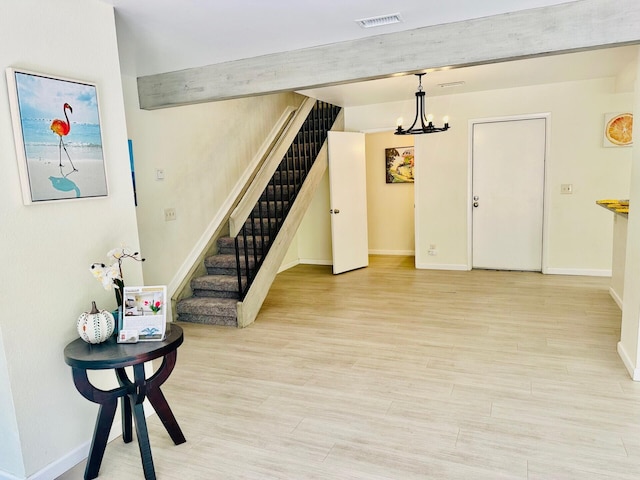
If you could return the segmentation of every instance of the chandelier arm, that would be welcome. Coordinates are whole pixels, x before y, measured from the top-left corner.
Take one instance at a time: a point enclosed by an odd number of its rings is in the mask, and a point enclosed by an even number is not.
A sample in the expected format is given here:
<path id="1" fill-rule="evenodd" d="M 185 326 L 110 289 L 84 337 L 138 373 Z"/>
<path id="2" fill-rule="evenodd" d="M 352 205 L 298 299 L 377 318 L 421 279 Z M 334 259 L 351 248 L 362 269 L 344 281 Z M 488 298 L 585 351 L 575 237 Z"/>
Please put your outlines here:
<path id="1" fill-rule="evenodd" d="M 416 124 L 420 116 L 419 103 L 419 98 L 418 93 L 420 92 L 416 92 L 416 114 L 413 122 L 409 128 L 404 131 L 408 132 L 412 130 Z M 422 118 L 421 117 L 421 122 L 423 122 Z"/>
<path id="2" fill-rule="evenodd" d="M 428 127 L 425 123 L 426 118 L 425 117 L 424 106 L 426 93 L 424 91 L 420 91 L 420 110 L 419 114 L 421 122 L 422 130 L 426 131 Z"/>

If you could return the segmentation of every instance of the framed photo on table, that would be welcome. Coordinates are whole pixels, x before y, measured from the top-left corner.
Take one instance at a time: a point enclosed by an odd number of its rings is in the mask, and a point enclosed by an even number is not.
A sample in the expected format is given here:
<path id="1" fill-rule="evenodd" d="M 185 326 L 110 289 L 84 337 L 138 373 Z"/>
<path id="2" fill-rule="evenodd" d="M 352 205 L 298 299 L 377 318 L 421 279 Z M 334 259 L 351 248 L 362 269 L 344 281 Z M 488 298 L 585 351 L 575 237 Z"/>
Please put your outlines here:
<path id="1" fill-rule="evenodd" d="M 166 327 L 166 286 L 125 286 L 123 292 L 123 307 L 122 324 L 118 331 L 136 331 L 138 336 L 138 341 L 159 341 L 164 339 Z"/>
<path id="2" fill-rule="evenodd" d="M 108 195 L 99 110 L 97 87 L 90 83 L 10 68 L 6 72 L 9 91 L 9 99 L 23 200 L 26 205 L 54 201 L 103 197 Z"/>

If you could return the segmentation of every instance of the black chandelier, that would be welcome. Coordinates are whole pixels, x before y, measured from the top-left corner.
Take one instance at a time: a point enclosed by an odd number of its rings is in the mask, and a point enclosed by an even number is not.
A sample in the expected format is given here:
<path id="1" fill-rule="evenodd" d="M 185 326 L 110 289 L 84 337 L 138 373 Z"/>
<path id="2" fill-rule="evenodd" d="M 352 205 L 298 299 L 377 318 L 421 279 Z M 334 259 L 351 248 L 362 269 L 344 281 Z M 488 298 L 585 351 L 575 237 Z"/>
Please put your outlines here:
<path id="1" fill-rule="evenodd" d="M 409 135 L 433 133 L 447 131 L 450 127 L 446 116 L 444 120 L 444 127 L 435 127 L 432 122 L 432 115 L 425 116 L 424 109 L 424 103 L 426 94 L 423 89 L 421 81 L 422 77 L 426 73 L 418 73 L 419 84 L 418 89 L 415 94 L 416 98 L 416 114 L 412 125 L 406 130 L 402 128 L 402 118 L 398 118 L 397 130 L 393 133 L 396 135 Z M 420 126 L 416 127 L 419 118 L 420 122 Z"/>

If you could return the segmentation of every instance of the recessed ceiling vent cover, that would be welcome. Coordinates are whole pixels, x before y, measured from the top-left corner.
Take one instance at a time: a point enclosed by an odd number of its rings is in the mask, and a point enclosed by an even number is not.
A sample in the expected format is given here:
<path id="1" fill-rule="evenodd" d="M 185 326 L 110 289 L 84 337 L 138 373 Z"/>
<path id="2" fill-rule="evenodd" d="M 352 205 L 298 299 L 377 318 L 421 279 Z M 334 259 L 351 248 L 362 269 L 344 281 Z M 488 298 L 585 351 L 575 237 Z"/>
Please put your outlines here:
<path id="1" fill-rule="evenodd" d="M 392 14 L 355 20 L 361 28 L 369 28 L 382 26 L 397 23 L 401 23 L 402 19 L 399 13 L 395 13 L 397 14 Z"/>

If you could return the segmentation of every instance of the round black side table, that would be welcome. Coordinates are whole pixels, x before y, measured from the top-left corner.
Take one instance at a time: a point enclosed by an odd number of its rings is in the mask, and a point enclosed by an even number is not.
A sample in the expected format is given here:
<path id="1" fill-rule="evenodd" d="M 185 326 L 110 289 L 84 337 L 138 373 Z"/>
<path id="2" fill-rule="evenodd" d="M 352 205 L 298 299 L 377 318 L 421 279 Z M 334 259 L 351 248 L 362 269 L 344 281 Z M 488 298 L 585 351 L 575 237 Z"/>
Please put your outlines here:
<path id="1" fill-rule="evenodd" d="M 68 344 L 64 351 L 65 362 L 72 367 L 73 380 L 78 391 L 91 402 L 100 404 L 99 410 L 84 476 L 85 480 L 97 478 L 117 406 L 118 397 L 122 399 L 121 403 L 123 434 L 124 443 L 132 442 L 132 415 L 135 425 L 145 479 L 152 480 L 156 478 L 143 408 L 143 400 L 147 397 L 176 446 L 186 440 L 160 388 L 170 375 L 176 363 L 177 349 L 183 342 L 183 332 L 180 326 L 168 323 L 166 337 L 163 341 L 141 342 L 134 344 L 117 343 L 114 336 L 104 343 L 93 345 L 85 342 L 79 338 Z M 107 391 L 96 388 L 89 381 L 87 371 L 114 369 L 120 387 Z M 145 376 L 144 363 L 162 357 L 162 363 L 158 370 L 149 378 Z M 133 380 L 130 380 L 124 369 L 129 366 L 133 367 Z"/>

